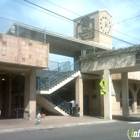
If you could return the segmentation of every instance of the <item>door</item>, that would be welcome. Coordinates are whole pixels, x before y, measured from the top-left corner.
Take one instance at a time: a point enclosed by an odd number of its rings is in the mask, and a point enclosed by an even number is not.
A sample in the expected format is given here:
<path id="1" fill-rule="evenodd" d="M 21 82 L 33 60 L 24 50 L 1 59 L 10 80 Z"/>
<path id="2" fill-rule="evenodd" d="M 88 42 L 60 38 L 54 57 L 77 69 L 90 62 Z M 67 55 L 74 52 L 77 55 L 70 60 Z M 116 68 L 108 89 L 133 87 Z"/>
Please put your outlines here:
<path id="1" fill-rule="evenodd" d="M 84 115 L 89 115 L 89 95 L 84 95 Z"/>

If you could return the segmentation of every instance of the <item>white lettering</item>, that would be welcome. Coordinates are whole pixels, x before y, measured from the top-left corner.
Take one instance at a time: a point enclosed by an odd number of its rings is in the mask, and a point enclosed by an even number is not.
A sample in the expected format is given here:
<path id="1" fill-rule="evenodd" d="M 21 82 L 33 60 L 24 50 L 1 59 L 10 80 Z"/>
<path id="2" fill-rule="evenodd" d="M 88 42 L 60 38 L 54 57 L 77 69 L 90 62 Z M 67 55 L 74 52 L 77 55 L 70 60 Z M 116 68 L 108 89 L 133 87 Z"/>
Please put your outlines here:
<path id="1" fill-rule="evenodd" d="M 136 131 L 134 131 L 134 136 L 132 137 L 138 137 L 138 132 Z"/>

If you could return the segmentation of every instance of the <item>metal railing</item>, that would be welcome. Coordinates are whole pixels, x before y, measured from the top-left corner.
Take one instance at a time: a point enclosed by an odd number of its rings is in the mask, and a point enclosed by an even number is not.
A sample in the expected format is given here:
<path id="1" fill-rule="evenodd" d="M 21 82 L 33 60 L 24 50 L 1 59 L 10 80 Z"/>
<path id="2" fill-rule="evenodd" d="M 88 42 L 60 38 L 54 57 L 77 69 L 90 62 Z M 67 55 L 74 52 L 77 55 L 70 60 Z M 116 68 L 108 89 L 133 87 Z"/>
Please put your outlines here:
<path id="1" fill-rule="evenodd" d="M 38 78 L 37 82 L 39 82 L 43 80 L 43 79 L 52 75 L 58 72 L 58 71 L 62 71 L 60 70 L 64 68 L 62 67 L 65 67 L 71 64 L 70 63 L 69 61 L 67 62 L 66 62 L 62 64 L 58 67 L 53 70 L 49 71 L 44 75 Z"/>
<path id="2" fill-rule="evenodd" d="M 32 112 L 28 109 L 20 108 L 15 108 L 16 112 L 16 118 L 19 118 L 21 112 L 19 111 L 22 111 L 22 115 L 24 113 L 28 113 L 28 118 L 29 116 L 29 114 Z"/>
<path id="3" fill-rule="evenodd" d="M 69 64 L 71 63 L 69 61 L 63 62 L 49 61 L 49 65 L 48 70 L 51 71 L 57 71 L 58 69 L 58 67 L 60 67 L 65 64 L 68 63 L 66 64 L 70 63 Z"/>
<path id="4" fill-rule="evenodd" d="M 80 70 L 80 65 L 81 67 L 80 62 L 81 62 L 80 60 L 76 62 L 70 65 L 71 64 L 65 64 L 58 68 L 59 69 L 58 71 L 53 73 L 54 74 L 48 75 L 49 74 L 42 76 L 44 77 L 38 78 L 37 83 L 37 90 L 48 90 L 55 86 L 67 78 L 71 76 L 76 72 Z"/>
<path id="5" fill-rule="evenodd" d="M 44 96 L 46 98 L 55 105 L 62 109 L 63 110 L 68 114 L 70 114 L 70 104 L 66 102 L 66 101 L 56 94 L 52 94 Z"/>

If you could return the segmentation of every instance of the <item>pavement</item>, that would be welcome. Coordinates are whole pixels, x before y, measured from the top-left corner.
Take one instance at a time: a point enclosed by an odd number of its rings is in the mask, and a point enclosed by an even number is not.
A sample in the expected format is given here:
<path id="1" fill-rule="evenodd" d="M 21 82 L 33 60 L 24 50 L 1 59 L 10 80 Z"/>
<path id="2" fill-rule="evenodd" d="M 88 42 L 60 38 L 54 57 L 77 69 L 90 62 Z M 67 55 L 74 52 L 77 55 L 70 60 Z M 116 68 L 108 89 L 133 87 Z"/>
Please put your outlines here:
<path id="1" fill-rule="evenodd" d="M 36 120 L 32 121 L 24 120 L 26 119 L 6 119 L 0 120 L 0 133 L 20 132 L 22 131 L 39 130 L 50 129 L 66 127 L 80 126 L 85 125 L 97 124 L 104 123 L 108 123 L 115 122 L 115 120 L 106 120 L 100 117 L 94 117 L 86 116 L 80 117 L 62 116 L 46 116 L 46 118 L 45 119 L 41 119 L 41 123 L 38 125 L 36 125 Z"/>
<path id="2" fill-rule="evenodd" d="M 107 120 L 101 117 L 85 116 L 80 117 L 64 116 L 47 116 L 43 119 L 41 119 L 41 123 L 37 125 L 36 124 L 36 120 L 30 121 L 23 119 L 1 119 L 0 122 L 0 133 L 20 132 L 25 131 L 43 130 L 48 129 L 48 130 L 53 129 L 65 127 L 70 127 L 86 125 L 93 125 L 105 123 L 110 123 L 120 121 L 140 121 L 140 115 L 138 114 L 133 114 L 129 120 L 123 120 L 121 116 L 115 116 L 114 115 L 113 120 Z"/>

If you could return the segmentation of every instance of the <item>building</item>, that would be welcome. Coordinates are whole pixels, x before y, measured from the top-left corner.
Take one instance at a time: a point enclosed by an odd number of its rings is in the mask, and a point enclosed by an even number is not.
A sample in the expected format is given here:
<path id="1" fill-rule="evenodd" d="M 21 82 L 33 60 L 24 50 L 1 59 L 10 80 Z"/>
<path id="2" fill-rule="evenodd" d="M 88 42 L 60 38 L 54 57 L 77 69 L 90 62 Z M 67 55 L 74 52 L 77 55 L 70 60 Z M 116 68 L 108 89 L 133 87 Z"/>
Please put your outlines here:
<path id="1" fill-rule="evenodd" d="M 72 100 L 76 100 L 76 102 L 80 108 L 80 116 L 87 115 L 93 115 L 104 116 L 105 118 L 112 119 L 112 115 L 117 115 L 121 113 L 122 101 L 124 102 L 129 100 L 128 95 L 120 94 L 128 91 L 128 89 L 126 84 L 123 92 L 120 82 L 122 77 L 118 73 L 122 71 L 117 71 L 111 75 L 112 79 L 107 86 L 109 93 L 103 96 L 100 92 L 101 88 L 99 84 L 103 76 L 103 69 L 97 71 L 91 68 L 90 70 L 86 68 L 87 64 L 93 65 L 92 60 L 86 60 L 85 65 L 79 58 L 84 58 L 90 54 L 112 50 L 112 46 L 111 15 L 105 10 L 97 11 L 78 18 L 74 20 L 74 38 L 50 32 L 18 23 L 14 23 L 7 31 L 6 33 L 0 35 L 0 74 L 1 79 L 0 88 L 0 102 L 1 118 L 17 118 L 22 117 L 30 120 L 35 119 L 37 113 L 40 112 L 47 115 L 52 114 L 69 116 L 71 111 L 70 106 L 68 102 Z M 132 109 L 132 111 L 137 112 L 137 94 L 139 91 L 140 72 L 133 72 L 128 74 L 130 95 L 130 102 Z M 49 53 L 60 54 L 60 55 L 69 56 L 74 58 L 74 62 L 72 65 L 68 62 L 61 64 L 55 70 L 49 70 Z M 126 115 L 122 115 L 125 117 L 129 117 L 129 113 L 127 108 Z M 130 104 L 126 103 L 125 107 L 128 108 Z M 135 69 L 129 71 L 136 71 L 139 67 Z"/>

